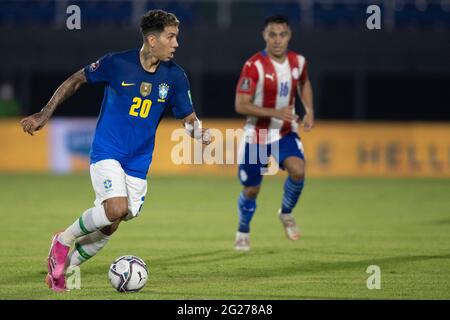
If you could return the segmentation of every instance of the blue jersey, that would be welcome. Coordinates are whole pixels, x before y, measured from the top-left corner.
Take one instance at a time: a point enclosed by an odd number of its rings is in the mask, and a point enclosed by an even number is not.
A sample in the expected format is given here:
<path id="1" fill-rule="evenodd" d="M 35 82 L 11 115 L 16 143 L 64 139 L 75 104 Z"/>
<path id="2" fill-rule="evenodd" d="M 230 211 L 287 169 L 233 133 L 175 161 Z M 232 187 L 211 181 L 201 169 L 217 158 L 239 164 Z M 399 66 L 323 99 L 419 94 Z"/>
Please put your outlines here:
<path id="1" fill-rule="evenodd" d="M 117 53 L 111 53 L 104 56 L 84 69 L 87 81 L 91 83 L 102 82 L 106 83 L 105 91 L 91 151 L 91 164 L 106 159 L 114 159 L 120 162 L 125 172 L 129 175 L 140 178 L 145 179 L 151 162 L 157 128 L 166 108 L 171 107 L 176 118 L 181 119 L 194 112 L 189 90 L 189 83 L 185 73 L 182 68 L 172 61 L 166 62 L 161 61 L 155 72 L 149 72 L 144 70 L 140 62 L 139 49 Z"/>

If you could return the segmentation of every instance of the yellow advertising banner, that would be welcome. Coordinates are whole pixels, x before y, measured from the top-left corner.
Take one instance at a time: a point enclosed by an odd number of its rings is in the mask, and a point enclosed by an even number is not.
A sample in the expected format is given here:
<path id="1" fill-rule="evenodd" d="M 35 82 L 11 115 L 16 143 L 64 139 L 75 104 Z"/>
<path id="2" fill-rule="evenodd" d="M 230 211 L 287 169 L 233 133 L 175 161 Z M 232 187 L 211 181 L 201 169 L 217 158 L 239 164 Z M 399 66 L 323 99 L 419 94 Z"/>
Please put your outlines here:
<path id="1" fill-rule="evenodd" d="M 369 176 L 392 177 L 450 177 L 450 123 L 425 123 L 337 122 L 317 121 L 314 129 L 309 132 L 299 131 L 303 144 L 307 166 L 307 176 Z M 23 133 L 17 120 L 0 120 L 0 172 L 34 171 L 72 172 L 77 171 L 88 172 L 89 160 L 89 150 L 95 125 L 95 119 L 79 119 L 75 120 L 55 119 L 44 129 L 32 137 Z M 152 164 L 148 175 L 177 175 L 181 174 L 206 175 L 237 175 L 237 164 L 239 157 L 239 147 L 243 131 L 244 120 L 203 120 L 203 126 L 211 129 L 214 142 L 206 147 L 188 137 L 180 121 L 163 119 L 157 132 Z"/>
<path id="2" fill-rule="evenodd" d="M 45 128 L 33 136 L 24 133 L 19 123 L 20 119 L 10 120 L 4 120 L 0 119 L 0 171 L 7 172 L 18 172 L 22 171 L 39 172 L 44 172 L 49 170 L 49 155 L 48 132 L 48 128 Z"/>
<path id="3" fill-rule="evenodd" d="M 412 123 L 336 123 L 326 122 L 317 124 L 316 128 L 311 133 L 302 133 L 308 162 L 308 169 L 311 175 L 318 176 L 419 176 L 450 177 L 450 124 Z"/>

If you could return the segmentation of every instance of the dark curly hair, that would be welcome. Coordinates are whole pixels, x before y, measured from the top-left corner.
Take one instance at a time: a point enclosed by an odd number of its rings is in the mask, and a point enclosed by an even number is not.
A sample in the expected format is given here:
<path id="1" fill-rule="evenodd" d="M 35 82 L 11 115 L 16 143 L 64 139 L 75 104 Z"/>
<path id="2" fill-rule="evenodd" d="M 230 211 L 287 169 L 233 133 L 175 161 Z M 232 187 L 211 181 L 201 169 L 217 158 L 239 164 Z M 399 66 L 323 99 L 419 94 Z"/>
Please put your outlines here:
<path id="1" fill-rule="evenodd" d="M 282 24 L 287 24 L 285 25 L 289 26 L 289 21 L 285 16 L 279 15 L 274 15 L 266 18 L 264 22 L 264 27 L 268 27 L 266 26 L 271 23 Z"/>
<path id="2" fill-rule="evenodd" d="M 141 32 L 144 39 L 150 34 L 159 34 L 164 31 L 165 26 L 178 26 L 180 22 L 174 14 L 161 10 L 150 10 L 141 18 L 140 27 Z"/>

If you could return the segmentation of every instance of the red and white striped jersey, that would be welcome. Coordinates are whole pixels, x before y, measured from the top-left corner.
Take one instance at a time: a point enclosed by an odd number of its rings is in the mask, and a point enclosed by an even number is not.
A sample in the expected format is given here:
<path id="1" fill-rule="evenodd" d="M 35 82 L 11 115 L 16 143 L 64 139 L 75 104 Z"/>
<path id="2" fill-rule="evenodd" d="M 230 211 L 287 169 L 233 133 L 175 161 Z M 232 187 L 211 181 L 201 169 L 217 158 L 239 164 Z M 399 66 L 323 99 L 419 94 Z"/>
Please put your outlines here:
<path id="1" fill-rule="evenodd" d="M 247 60 L 242 70 L 236 89 L 237 94 L 248 94 L 253 96 L 253 104 L 259 107 L 266 108 L 274 108 L 279 109 L 295 103 L 296 89 L 299 82 L 302 84 L 308 79 L 306 61 L 303 56 L 292 51 L 288 52 L 284 63 L 278 63 L 271 59 L 264 50 Z M 280 139 L 285 135 L 292 131 L 297 132 L 298 126 L 297 121 L 289 122 L 274 118 L 260 118 L 253 116 L 248 116 L 244 129 L 247 142 L 258 143 L 271 143 Z"/>

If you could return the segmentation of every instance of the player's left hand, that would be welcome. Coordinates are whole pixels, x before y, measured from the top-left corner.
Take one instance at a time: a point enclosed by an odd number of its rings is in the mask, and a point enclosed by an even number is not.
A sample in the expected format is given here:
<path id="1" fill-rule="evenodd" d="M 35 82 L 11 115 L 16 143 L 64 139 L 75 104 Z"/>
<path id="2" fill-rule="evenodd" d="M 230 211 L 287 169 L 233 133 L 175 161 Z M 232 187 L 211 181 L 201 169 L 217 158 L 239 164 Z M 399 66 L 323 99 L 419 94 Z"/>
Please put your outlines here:
<path id="1" fill-rule="evenodd" d="M 307 132 L 311 130 L 314 126 L 314 116 L 311 114 L 305 114 L 305 116 L 303 118 L 302 125 L 303 127 L 305 132 Z"/>

